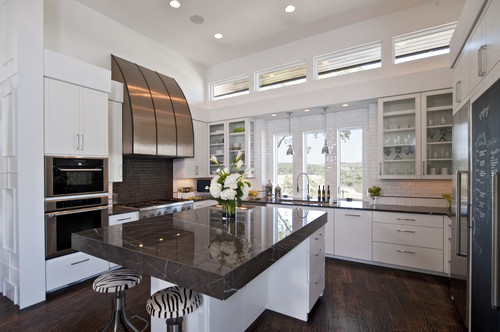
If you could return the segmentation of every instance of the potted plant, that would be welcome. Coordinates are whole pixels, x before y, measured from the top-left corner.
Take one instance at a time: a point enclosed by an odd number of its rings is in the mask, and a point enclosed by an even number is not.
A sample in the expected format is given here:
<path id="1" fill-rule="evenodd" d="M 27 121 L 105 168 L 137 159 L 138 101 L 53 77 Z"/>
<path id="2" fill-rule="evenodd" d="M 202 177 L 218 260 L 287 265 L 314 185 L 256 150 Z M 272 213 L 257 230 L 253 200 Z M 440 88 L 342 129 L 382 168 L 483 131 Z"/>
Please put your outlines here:
<path id="1" fill-rule="evenodd" d="M 369 188 L 368 189 L 368 193 L 372 200 L 373 205 L 375 205 L 378 197 L 379 197 L 381 192 L 381 188 L 377 186 L 373 186 Z"/>

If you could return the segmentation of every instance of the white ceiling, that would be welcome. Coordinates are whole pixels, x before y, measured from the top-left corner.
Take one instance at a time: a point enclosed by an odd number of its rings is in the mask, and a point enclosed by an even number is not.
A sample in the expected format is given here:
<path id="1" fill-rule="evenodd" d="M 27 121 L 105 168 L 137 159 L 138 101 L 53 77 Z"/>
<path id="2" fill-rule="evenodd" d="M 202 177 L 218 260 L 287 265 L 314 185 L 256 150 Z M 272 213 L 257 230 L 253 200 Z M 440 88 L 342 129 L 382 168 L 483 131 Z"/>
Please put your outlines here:
<path id="1" fill-rule="evenodd" d="M 274 47 L 381 15 L 431 1 L 439 2 L 439 0 L 179 0 L 181 7 L 177 9 L 170 7 L 169 0 L 78 0 L 79 2 L 177 52 L 194 62 L 208 66 Z M 190 19 L 194 14 L 204 17 L 204 24 L 195 24 Z M 288 4 L 295 4 L 296 12 L 289 14 L 284 13 L 284 7 Z M 217 40 L 212 36 L 217 32 L 223 34 L 223 39 Z"/>

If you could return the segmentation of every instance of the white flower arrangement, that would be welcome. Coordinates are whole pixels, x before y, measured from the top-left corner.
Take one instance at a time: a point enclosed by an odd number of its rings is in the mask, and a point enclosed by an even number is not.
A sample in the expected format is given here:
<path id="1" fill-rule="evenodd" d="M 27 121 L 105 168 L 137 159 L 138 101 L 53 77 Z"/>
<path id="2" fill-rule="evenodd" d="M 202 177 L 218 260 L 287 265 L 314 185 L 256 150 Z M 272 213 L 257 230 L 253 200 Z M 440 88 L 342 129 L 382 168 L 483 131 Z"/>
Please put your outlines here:
<path id="1" fill-rule="evenodd" d="M 205 187 L 209 189 L 212 197 L 225 209 L 231 214 L 234 214 L 236 206 L 241 206 L 241 200 L 247 198 L 251 185 L 249 182 L 243 180 L 247 173 L 251 172 L 252 168 L 247 168 L 241 175 L 238 172 L 243 164 L 243 160 L 241 158 L 243 153 L 239 151 L 229 168 L 220 168 L 221 167 L 215 155 L 211 156 L 210 160 L 220 167 L 216 170 L 217 175 L 211 180 L 210 186 Z M 235 168 L 236 172 L 232 173 Z"/>

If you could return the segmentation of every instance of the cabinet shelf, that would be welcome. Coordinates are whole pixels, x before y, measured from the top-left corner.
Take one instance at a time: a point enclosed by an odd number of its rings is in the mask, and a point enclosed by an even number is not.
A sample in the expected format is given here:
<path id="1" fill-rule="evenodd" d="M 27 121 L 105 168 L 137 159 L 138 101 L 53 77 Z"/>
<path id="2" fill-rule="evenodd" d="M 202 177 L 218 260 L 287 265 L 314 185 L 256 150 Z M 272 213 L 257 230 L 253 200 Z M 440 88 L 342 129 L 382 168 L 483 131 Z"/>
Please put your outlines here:
<path id="1" fill-rule="evenodd" d="M 225 133 L 222 131 L 218 131 L 214 132 L 211 132 L 210 135 L 222 135 Z"/>
<path id="2" fill-rule="evenodd" d="M 388 112 L 384 112 L 383 114 L 384 118 L 396 116 L 405 115 L 414 115 L 415 113 L 415 109 L 410 109 L 408 110 L 396 111 Z"/>
<path id="3" fill-rule="evenodd" d="M 441 141 L 439 142 L 428 142 L 427 145 L 448 145 L 453 143 L 450 141 Z"/>
<path id="4" fill-rule="evenodd" d="M 415 159 L 397 159 L 389 160 L 385 159 L 384 162 L 387 163 L 391 163 L 408 162 L 415 162 Z"/>
<path id="5" fill-rule="evenodd" d="M 413 147 L 414 149 L 415 145 L 414 143 L 412 144 L 408 143 L 404 143 L 402 144 L 393 144 L 383 145 L 384 148 L 397 147 Z"/>
<path id="6" fill-rule="evenodd" d="M 410 131 L 414 132 L 415 131 L 415 127 L 409 127 L 405 128 L 389 129 L 384 129 L 384 133 L 396 133 L 401 132 Z"/>
<path id="7" fill-rule="evenodd" d="M 452 159 L 450 158 L 429 158 L 426 160 L 431 161 L 452 161 Z"/>
<path id="8" fill-rule="evenodd" d="M 441 106 L 429 107 L 427 108 L 427 112 L 439 111 L 448 110 L 452 110 L 453 108 L 453 106 L 451 105 L 443 105 L 445 106 Z"/>
<path id="9" fill-rule="evenodd" d="M 439 124 L 441 125 L 437 125 L 427 126 L 428 129 L 432 129 L 437 128 L 437 129 L 444 128 L 452 128 L 453 125 L 451 124 Z"/>
<path id="10" fill-rule="evenodd" d="M 209 145 L 212 147 L 213 145 L 214 147 L 219 146 L 224 146 L 224 143 L 214 143 Z"/>

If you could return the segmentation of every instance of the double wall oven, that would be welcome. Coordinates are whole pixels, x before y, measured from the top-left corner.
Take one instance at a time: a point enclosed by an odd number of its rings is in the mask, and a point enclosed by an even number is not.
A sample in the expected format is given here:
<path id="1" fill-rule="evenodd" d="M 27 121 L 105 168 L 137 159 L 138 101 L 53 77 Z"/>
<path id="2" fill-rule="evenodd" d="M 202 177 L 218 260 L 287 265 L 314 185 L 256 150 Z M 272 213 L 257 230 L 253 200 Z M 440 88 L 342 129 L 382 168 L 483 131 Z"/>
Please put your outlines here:
<path id="1" fill-rule="evenodd" d="M 108 194 L 107 159 L 102 158 L 53 157 L 48 155 L 45 159 L 45 224 L 46 246 L 46 258 L 48 259 L 74 252 L 71 248 L 71 233 L 108 225 Z"/>

